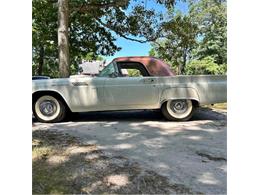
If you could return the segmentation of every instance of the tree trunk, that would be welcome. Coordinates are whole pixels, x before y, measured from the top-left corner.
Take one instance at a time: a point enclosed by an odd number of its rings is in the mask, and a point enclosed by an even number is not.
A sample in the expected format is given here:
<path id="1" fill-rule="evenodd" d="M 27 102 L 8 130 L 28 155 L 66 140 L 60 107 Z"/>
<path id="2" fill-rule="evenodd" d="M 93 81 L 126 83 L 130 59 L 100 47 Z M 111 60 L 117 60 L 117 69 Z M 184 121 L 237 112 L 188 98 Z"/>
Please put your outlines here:
<path id="1" fill-rule="evenodd" d="M 42 44 L 40 47 L 39 60 L 39 62 L 37 70 L 37 75 L 42 75 L 43 68 L 44 62 L 44 48 Z"/>
<path id="2" fill-rule="evenodd" d="M 179 62 L 178 71 L 177 75 L 181 75 L 181 70 L 182 72 L 181 68 L 182 70 L 182 64 L 180 63 Z"/>
<path id="3" fill-rule="evenodd" d="M 180 62 L 179 69 L 179 74 L 183 74 L 183 71 L 186 65 L 187 59 L 187 53 L 186 48 L 183 53 L 183 63 L 181 64 Z"/>
<path id="4" fill-rule="evenodd" d="M 58 31 L 58 39 L 59 59 L 59 69 L 60 77 L 69 77 L 70 73 L 69 68 L 70 68 L 69 57 L 69 49 L 68 30 L 69 11 L 68 4 L 68 0 L 58 0 L 58 24 L 59 22 Z"/>

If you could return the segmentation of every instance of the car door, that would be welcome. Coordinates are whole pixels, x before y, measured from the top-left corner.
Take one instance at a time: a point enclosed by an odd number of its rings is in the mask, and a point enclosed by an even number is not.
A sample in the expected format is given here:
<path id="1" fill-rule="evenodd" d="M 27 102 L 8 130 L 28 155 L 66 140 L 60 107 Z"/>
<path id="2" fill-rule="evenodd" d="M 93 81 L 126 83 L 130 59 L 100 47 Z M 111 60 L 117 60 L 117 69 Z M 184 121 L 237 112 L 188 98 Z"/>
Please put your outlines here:
<path id="1" fill-rule="evenodd" d="M 106 78 L 103 90 L 104 90 L 105 104 L 109 106 L 118 106 L 127 108 L 129 106 L 149 106 L 147 107 L 154 105 L 158 103 L 159 96 L 158 89 L 156 83 L 156 78 L 148 77 L 117 77 L 113 78 Z"/>
<path id="2" fill-rule="evenodd" d="M 103 88 L 105 80 L 105 78 L 93 77 L 89 77 L 86 76 L 77 78 L 71 78 L 70 80 L 72 85 L 69 96 L 71 97 L 69 101 L 72 101 L 73 109 L 75 111 L 79 111 L 77 112 L 83 111 L 96 110 L 100 110 L 100 107 L 104 106 L 104 101 Z"/>

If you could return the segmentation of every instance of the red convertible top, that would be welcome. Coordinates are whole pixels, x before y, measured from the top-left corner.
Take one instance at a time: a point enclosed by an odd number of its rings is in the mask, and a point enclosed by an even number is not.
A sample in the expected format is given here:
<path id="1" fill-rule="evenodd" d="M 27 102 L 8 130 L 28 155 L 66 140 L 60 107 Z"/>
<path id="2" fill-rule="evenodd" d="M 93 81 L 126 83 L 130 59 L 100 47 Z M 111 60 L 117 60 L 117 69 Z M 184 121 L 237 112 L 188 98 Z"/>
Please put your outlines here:
<path id="1" fill-rule="evenodd" d="M 114 59 L 113 61 L 118 62 L 138 62 L 143 64 L 144 65 L 151 76 L 173 76 L 177 75 L 170 69 L 170 66 L 161 60 L 157 58 L 148 56 L 133 56 L 129 57 L 119 57 Z"/>

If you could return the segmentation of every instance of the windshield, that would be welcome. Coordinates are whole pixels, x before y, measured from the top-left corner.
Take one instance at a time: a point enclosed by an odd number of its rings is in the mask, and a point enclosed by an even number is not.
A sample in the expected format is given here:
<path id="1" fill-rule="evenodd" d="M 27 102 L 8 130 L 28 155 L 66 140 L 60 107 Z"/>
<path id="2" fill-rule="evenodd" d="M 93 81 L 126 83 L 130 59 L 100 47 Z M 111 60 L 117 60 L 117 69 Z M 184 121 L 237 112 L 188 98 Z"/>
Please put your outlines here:
<path id="1" fill-rule="evenodd" d="M 112 73 L 116 73 L 118 72 L 114 62 L 109 63 L 99 74 L 98 77 L 110 77 Z"/>

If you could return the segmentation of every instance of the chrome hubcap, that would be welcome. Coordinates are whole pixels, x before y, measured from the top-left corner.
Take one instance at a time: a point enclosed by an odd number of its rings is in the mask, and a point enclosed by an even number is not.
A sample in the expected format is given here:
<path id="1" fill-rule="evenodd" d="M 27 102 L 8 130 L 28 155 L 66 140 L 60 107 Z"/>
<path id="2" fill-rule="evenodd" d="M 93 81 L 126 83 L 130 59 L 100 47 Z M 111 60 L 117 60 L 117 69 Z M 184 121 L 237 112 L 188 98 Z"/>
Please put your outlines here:
<path id="1" fill-rule="evenodd" d="M 41 102 L 39 108 L 40 106 L 40 110 L 43 115 L 47 116 L 51 116 L 56 112 L 57 108 L 56 104 L 54 104 L 56 103 L 50 100 L 46 100 L 46 101 Z"/>
<path id="2" fill-rule="evenodd" d="M 173 112 L 176 113 L 180 114 L 185 112 L 186 110 L 187 112 L 188 106 L 187 101 L 185 100 L 176 100 L 178 101 L 173 101 L 170 103 L 170 107 Z"/>

